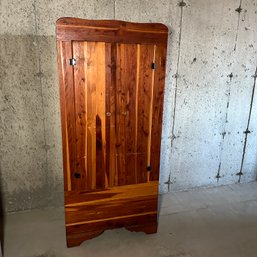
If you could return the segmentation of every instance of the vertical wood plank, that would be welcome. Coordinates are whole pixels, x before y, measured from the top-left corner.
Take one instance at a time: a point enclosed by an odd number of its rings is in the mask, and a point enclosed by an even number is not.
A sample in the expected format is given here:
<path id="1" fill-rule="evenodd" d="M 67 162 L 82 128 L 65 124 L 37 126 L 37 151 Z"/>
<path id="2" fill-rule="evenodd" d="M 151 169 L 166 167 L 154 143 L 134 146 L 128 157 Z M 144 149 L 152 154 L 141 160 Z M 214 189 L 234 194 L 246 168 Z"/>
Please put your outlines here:
<path id="1" fill-rule="evenodd" d="M 110 111 L 110 91 L 112 78 L 111 76 L 112 72 L 111 61 L 111 44 L 106 43 L 105 48 L 105 56 L 106 76 L 105 80 L 106 88 L 106 96 L 105 94 L 106 100 L 105 98 L 106 107 L 105 105 L 106 111 L 106 132 L 105 130 L 106 136 L 106 163 L 105 167 L 106 173 L 106 179 L 105 183 L 106 187 L 110 186 L 112 184 L 110 181 L 110 165 L 111 159 L 110 154 L 111 142 L 110 138 L 111 128 L 110 129 L 111 117 L 112 113 Z"/>
<path id="2" fill-rule="evenodd" d="M 80 174 L 80 178 L 77 178 L 78 182 L 77 185 L 81 190 L 87 188 L 87 148 L 86 150 L 87 142 L 87 135 L 86 128 L 87 124 L 86 119 L 87 119 L 86 100 L 86 88 L 87 80 L 84 63 L 87 57 L 83 55 L 85 54 L 87 47 L 87 42 L 78 42 L 74 41 L 73 44 L 73 56 L 76 60 L 76 64 L 74 67 L 74 73 L 75 103 L 76 125 L 76 171 Z"/>
<path id="3" fill-rule="evenodd" d="M 150 159 L 151 161 L 151 142 L 152 126 L 153 108 L 153 95 L 154 87 L 155 73 L 155 69 L 152 69 L 152 74 L 151 79 L 152 77 L 150 92 L 150 100 L 149 117 L 149 134 L 148 138 L 147 155 L 147 166 L 148 168 L 149 166 L 150 170 L 147 170 L 147 182 L 149 182 L 150 178 L 151 166 Z M 155 63 L 156 66 L 155 60 L 155 57 L 156 45 L 154 45 L 154 48 L 153 59 L 152 63 Z"/>
<path id="4" fill-rule="evenodd" d="M 138 155 L 137 166 L 137 179 L 138 183 L 142 183 L 147 181 L 147 155 L 149 140 L 150 135 L 149 124 L 151 117 L 151 111 L 150 111 L 152 99 L 152 78 L 153 74 L 151 66 L 154 58 L 154 45 L 141 45 L 140 54 L 140 67 L 138 93 L 138 122 L 137 143 L 138 141 L 137 148 Z"/>
<path id="5" fill-rule="evenodd" d="M 105 86 L 105 43 L 101 42 L 88 42 L 87 53 L 87 106 L 88 114 L 87 118 L 88 124 L 87 128 L 88 142 L 87 148 L 88 152 L 88 161 L 87 165 L 90 183 L 89 188 L 93 189 L 97 188 L 101 188 L 105 187 L 106 176 L 105 172 L 106 150 L 106 133 L 106 124 L 105 97 L 106 99 Z"/>
<path id="6" fill-rule="evenodd" d="M 110 121 L 110 186 L 118 185 L 118 181 L 117 162 L 116 139 L 116 114 L 117 110 L 116 105 L 116 68 L 117 52 L 117 48 L 116 44 L 112 44 L 111 47 L 111 76 L 110 97 L 109 95 L 110 103 L 110 110 L 111 114 Z"/>
<path id="7" fill-rule="evenodd" d="M 123 56 L 124 63 L 122 69 L 122 81 L 125 95 L 124 110 L 122 114 L 124 116 L 125 122 L 125 160 L 126 184 L 131 184 L 136 183 L 135 168 L 135 162 L 137 153 L 136 148 L 136 139 L 135 141 L 136 135 L 136 111 L 135 113 L 136 105 L 136 89 L 135 91 L 136 86 L 137 70 L 137 44 L 126 44 L 124 50 L 124 58 Z"/>
<path id="8" fill-rule="evenodd" d="M 138 139 L 138 92 L 139 84 L 140 66 L 140 54 L 141 50 L 140 44 L 137 44 L 137 64 L 136 79 L 135 96 L 135 152 L 137 153 L 135 156 L 135 180 L 137 184 L 137 180 L 138 176 L 137 173 L 138 173 L 137 169 L 138 155 L 137 151 Z"/>
<path id="9" fill-rule="evenodd" d="M 60 91 L 61 110 L 62 124 L 63 155 L 64 163 L 64 174 L 65 190 L 73 190 L 77 188 L 77 182 L 73 174 L 76 172 L 76 146 L 75 139 L 74 135 L 76 134 L 75 123 L 75 110 L 74 101 L 70 101 L 67 99 L 74 99 L 74 90 L 73 71 L 73 67 L 69 63 L 69 59 L 72 58 L 72 47 L 71 42 L 58 42 L 59 59 L 58 60 L 59 65 Z"/>
<path id="10" fill-rule="evenodd" d="M 105 167 L 106 159 L 106 69 L 105 50 L 106 48 L 105 43 L 97 42 L 96 45 L 96 50 L 95 54 L 97 59 L 95 61 L 96 72 L 97 76 L 95 77 L 96 81 L 96 103 L 95 101 L 97 117 L 96 118 L 96 188 L 104 188 L 106 180 L 106 171 Z"/>
<path id="11" fill-rule="evenodd" d="M 124 51 L 124 44 L 117 44 L 117 49 L 116 72 L 116 92 L 117 96 L 116 97 L 116 135 L 117 165 L 118 185 L 123 185 L 126 183 L 125 178 L 126 173 L 124 172 L 126 171 L 125 164 L 125 154 L 124 156 L 125 150 L 125 120 L 123 115 L 122 114 L 124 107 L 125 98 L 124 96 L 125 94 L 123 86 L 122 75 L 123 64 L 124 60 L 123 61 Z"/>
<path id="12" fill-rule="evenodd" d="M 87 161 L 88 179 L 88 183 L 87 187 L 90 189 L 96 189 L 96 104 L 95 106 L 96 100 L 96 80 L 97 74 L 95 66 L 96 52 L 96 42 L 87 42 L 87 57 L 86 61 L 87 85 L 86 92 L 87 90 L 87 97 L 86 101 L 87 103 Z"/>
<path id="13" fill-rule="evenodd" d="M 136 105 L 136 93 L 135 86 L 136 88 L 137 66 L 137 44 L 119 44 L 117 50 L 117 145 L 118 153 L 117 157 L 118 165 L 118 177 L 119 185 L 136 183 L 135 169 L 136 149 L 135 145 L 136 141 L 135 139 L 136 135 L 136 111 L 135 113 Z"/>
<path id="14" fill-rule="evenodd" d="M 106 76 L 106 179 L 106 186 L 112 186 L 117 185 L 116 162 L 116 148 L 115 144 L 116 140 L 115 131 L 115 124 L 116 114 L 115 116 L 116 109 L 115 105 L 116 97 L 115 84 L 116 86 L 116 45 L 107 43 L 105 48 Z"/>
<path id="15" fill-rule="evenodd" d="M 166 45 L 157 45 L 155 55 L 155 62 L 157 66 L 155 73 L 154 81 L 153 100 L 153 115 L 152 119 L 151 150 L 151 157 L 152 155 L 151 161 L 152 171 L 150 175 L 150 180 L 159 180 L 160 156 L 161 142 L 162 122 L 163 112 L 164 90 L 165 81 L 166 61 Z"/>
<path id="16" fill-rule="evenodd" d="M 65 67 L 64 66 L 64 62 L 66 58 L 65 47 L 63 46 L 63 42 L 57 41 L 58 59 L 59 81 L 60 103 L 61 116 L 62 136 L 62 148 L 63 158 L 64 180 L 64 190 L 66 191 L 70 191 L 71 189 L 70 176 L 70 166 L 68 157 L 69 157 L 68 143 L 67 135 L 68 137 L 67 128 L 66 106 L 65 99 L 65 83 L 64 76 L 65 72 L 64 71 Z"/>

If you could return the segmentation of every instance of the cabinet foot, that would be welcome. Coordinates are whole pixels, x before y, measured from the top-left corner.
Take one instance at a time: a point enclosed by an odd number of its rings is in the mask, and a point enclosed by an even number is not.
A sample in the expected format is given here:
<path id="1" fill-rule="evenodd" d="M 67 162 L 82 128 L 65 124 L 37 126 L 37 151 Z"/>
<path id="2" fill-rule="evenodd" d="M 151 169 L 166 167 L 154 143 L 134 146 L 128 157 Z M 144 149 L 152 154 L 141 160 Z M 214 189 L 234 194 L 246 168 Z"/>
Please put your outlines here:
<path id="1" fill-rule="evenodd" d="M 67 237 L 67 247 L 71 247 L 78 246 L 83 242 L 86 240 L 91 239 L 98 236 L 104 232 L 104 230 L 100 230 L 98 231 L 83 232 L 74 234 L 68 234 Z"/>
<path id="2" fill-rule="evenodd" d="M 125 228 L 130 231 L 135 232 L 143 232 L 147 234 L 150 234 L 157 233 L 158 225 L 158 223 L 156 222 L 152 222 L 154 223 L 149 223 L 137 225 L 127 226 Z"/>

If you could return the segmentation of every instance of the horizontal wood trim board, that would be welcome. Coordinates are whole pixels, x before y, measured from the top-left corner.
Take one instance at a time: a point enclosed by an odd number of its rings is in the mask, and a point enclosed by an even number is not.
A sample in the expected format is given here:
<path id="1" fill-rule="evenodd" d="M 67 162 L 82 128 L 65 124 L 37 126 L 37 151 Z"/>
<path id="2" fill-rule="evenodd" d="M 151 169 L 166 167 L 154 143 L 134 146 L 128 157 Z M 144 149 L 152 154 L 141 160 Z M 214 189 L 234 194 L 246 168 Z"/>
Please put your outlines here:
<path id="1" fill-rule="evenodd" d="M 78 198 L 72 198 L 75 202 L 72 204 L 65 205 L 66 221 L 66 225 L 75 225 L 94 222 L 99 221 L 107 221 L 111 219 L 118 219 L 128 217 L 136 216 L 140 216 L 144 214 L 152 214 L 157 212 L 158 198 L 157 189 L 158 191 L 158 185 L 157 181 L 154 183 L 150 182 L 143 186 L 141 184 L 126 186 L 122 186 L 111 188 L 95 194 L 91 192 L 85 194 L 91 196 L 83 202 L 81 202 L 82 197 Z M 113 213 L 115 213 L 115 217 L 113 217 Z M 77 194 L 80 196 L 82 194 Z M 153 185 L 146 185 L 151 184 Z"/>
<path id="2" fill-rule="evenodd" d="M 101 222 L 112 221 L 114 220 L 117 221 L 121 219 L 126 219 L 128 218 L 137 217 L 149 215 L 157 215 L 157 211 L 151 211 L 153 212 L 148 212 L 137 214 L 130 215 L 126 215 L 119 217 L 116 216 L 116 217 L 109 218 L 96 220 L 85 221 L 81 222 L 69 223 L 66 224 L 66 227 L 70 227 L 72 226 L 88 224 Z"/>
<path id="3" fill-rule="evenodd" d="M 68 238 L 75 234 L 79 235 L 81 233 L 86 233 L 97 232 L 103 231 L 107 229 L 111 229 L 121 227 L 136 226 L 148 224 L 152 224 L 157 223 L 157 214 L 156 212 L 152 214 L 143 214 L 138 216 L 122 217 L 124 218 L 115 219 L 115 218 L 104 221 L 94 222 L 90 223 L 80 224 L 70 226 L 66 226 L 66 230 L 67 236 Z"/>
<path id="4" fill-rule="evenodd" d="M 158 181 L 151 181 L 147 183 L 134 184 L 130 185 L 118 186 L 99 190 L 81 191 L 65 191 L 65 207 L 74 207 L 85 204 L 83 203 L 87 201 L 87 204 L 94 203 L 99 201 L 114 200 L 130 198 L 134 198 L 148 196 L 154 196 L 158 194 Z"/>
<path id="5" fill-rule="evenodd" d="M 139 28 L 143 30 L 146 30 L 158 32 L 168 32 L 168 28 L 164 24 L 158 23 L 140 23 L 130 22 L 118 20 L 90 20 L 77 18 L 67 17 L 62 17 L 56 21 L 56 27 L 63 26 L 71 26 L 75 27 L 79 26 L 80 27 L 93 27 L 112 28 L 116 28 L 121 29 L 119 28 L 128 29 L 134 29 L 139 30 Z"/>
<path id="6" fill-rule="evenodd" d="M 147 24 L 135 23 L 124 22 L 118 21 L 90 21 L 78 19 L 70 18 L 63 18 L 58 20 L 56 24 L 56 30 L 57 40 L 68 41 L 72 41 L 76 40 L 81 41 L 95 41 L 123 43 L 133 43 L 156 44 L 167 44 L 168 29 L 165 25 L 156 23 Z"/>

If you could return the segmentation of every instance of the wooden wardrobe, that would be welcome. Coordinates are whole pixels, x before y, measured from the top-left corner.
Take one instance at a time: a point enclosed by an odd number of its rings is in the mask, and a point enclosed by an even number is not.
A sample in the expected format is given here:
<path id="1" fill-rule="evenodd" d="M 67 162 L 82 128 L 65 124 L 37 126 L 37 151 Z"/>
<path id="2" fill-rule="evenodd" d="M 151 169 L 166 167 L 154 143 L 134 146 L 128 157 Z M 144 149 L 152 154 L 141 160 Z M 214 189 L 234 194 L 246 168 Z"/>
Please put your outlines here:
<path id="1" fill-rule="evenodd" d="M 166 26 L 161 24 L 146 24 L 109 20 L 88 20 L 73 18 L 60 18 L 56 24 L 61 110 L 64 173 L 66 228 L 67 242 L 68 247 L 78 245 L 83 241 L 98 235 L 107 229 L 122 227 L 132 231 L 143 231 L 147 233 L 155 233 L 157 229 L 158 189 L 161 137 L 167 39 L 168 30 Z"/>

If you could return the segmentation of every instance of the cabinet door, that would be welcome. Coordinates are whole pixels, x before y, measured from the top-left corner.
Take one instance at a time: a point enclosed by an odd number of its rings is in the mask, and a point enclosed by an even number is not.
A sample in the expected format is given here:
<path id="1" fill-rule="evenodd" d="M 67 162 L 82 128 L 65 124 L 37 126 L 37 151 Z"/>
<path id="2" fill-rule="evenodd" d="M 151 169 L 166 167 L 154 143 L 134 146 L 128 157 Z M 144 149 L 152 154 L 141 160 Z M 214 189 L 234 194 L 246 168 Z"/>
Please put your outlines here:
<path id="1" fill-rule="evenodd" d="M 74 88 L 75 124 L 76 159 L 76 172 L 80 175 L 77 179 L 80 183 L 75 183 L 75 189 L 79 189 L 90 190 L 108 187 L 110 175 L 107 172 L 106 167 L 109 162 L 108 152 L 106 141 L 110 142 L 110 126 L 109 122 L 113 119 L 108 113 L 106 107 L 109 96 L 108 92 L 110 87 L 109 82 L 109 72 L 111 65 L 111 61 L 109 53 L 111 45 L 103 42 L 75 42 L 72 43 L 73 53 L 73 57 L 76 61 L 76 65 L 74 65 Z"/>
<path id="2" fill-rule="evenodd" d="M 113 44 L 101 42 L 75 42 L 71 44 L 73 57 L 76 61 L 73 70 L 74 99 L 67 99 L 69 106 L 75 109 L 69 111 L 74 113 L 74 118 L 69 122 L 74 122 L 74 128 L 68 131 L 72 150 L 68 159 L 71 172 L 67 174 L 68 189 L 77 190 L 92 190 L 115 186 L 149 182 L 150 179 L 158 179 L 158 164 L 156 165 L 154 160 L 159 158 L 160 136 L 159 123 L 153 124 L 156 114 L 161 116 L 161 112 L 157 110 L 161 104 L 160 98 L 163 93 L 155 79 L 155 72 L 162 68 L 156 61 L 158 54 L 157 45 L 125 44 Z M 149 176 L 153 172 L 156 176 Z M 155 154 L 155 159 L 150 156 Z"/>
<path id="3" fill-rule="evenodd" d="M 116 106 L 117 110 L 116 115 L 116 122 L 117 169 L 118 185 L 143 183 L 159 179 L 159 165 L 161 137 L 161 129 L 162 117 L 165 69 L 165 48 L 158 45 L 145 44 L 117 44 L 116 69 L 116 87 L 117 97 Z"/>
<path id="4" fill-rule="evenodd" d="M 151 65 L 155 62 L 155 55 L 156 45 L 126 44 L 117 44 L 116 84 L 117 90 L 117 127 L 116 132 L 118 183 L 119 185 L 143 183 L 149 181 L 149 173 L 151 170 L 150 157 L 153 108 L 154 70 Z"/>
<path id="5" fill-rule="evenodd" d="M 117 44 L 116 49 L 116 93 L 117 97 L 116 104 L 116 125 L 117 176 L 118 185 L 145 183 L 150 181 L 159 179 L 159 167 L 161 136 L 162 115 L 165 71 L 165 48 L 159 45 L 149 44 Z"/>

